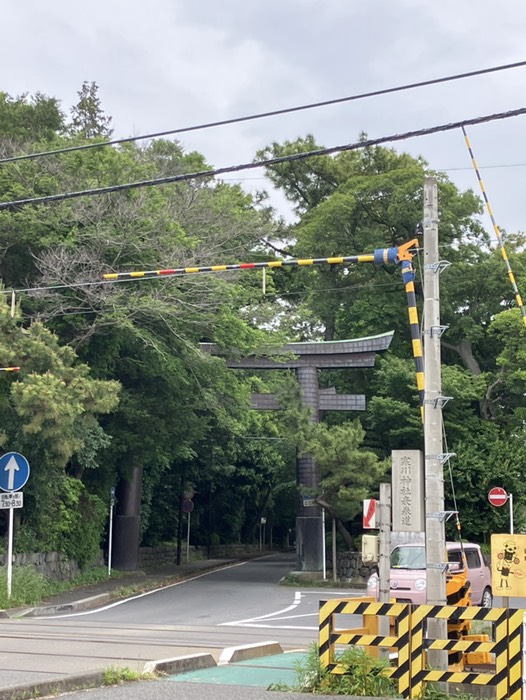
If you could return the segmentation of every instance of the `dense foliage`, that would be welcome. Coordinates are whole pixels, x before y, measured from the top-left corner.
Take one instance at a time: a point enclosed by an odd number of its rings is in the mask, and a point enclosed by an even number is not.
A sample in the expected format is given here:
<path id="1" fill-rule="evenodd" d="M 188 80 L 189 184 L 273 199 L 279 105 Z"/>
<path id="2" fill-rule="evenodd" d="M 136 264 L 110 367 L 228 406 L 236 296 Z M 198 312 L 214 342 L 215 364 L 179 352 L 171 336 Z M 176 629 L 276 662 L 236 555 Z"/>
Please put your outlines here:
<path id="1" fill-rule="evenodd" d="M 262 515 L 275 544 L 288 540 L 295 521 L 295 454 L 307 451 L 315 455 L 323 478 L 315 497 L 336 520 L 343 545 L 352 547 L 363 497 L 374 496 L 379 482 L 388 478 L 388 459 L 391 449 L 422 447 L 422 431 L 417 402 L 405 297 L 398 269 L 372 266 L 289 268 L 268 272 L 264 296 L 258 273 L 228 273 L 103 283 L 104 272 L 232 263 L 289 254 L 301 257 L 352 255 L 410 240 L 422 216 L 422 187 L 427 168 L 425 161 L 383 147 L 274 165 L 266 174 L 294 205 L 299 219 L 289 227 L 277 219 L 263 196 L 252 197 L 239 188 L 211 177 L 39 205 L 15 205 L 0 211 L 0 277 L 7 293 L 0 295 L 0 364 L 21 366 L 20 374 L 0 374 L 1 448 L 25 453 L 33 468 L 25 507 L 17 516 L 17 547 L 56 549 L 87 563 L 103 539 L 111 488 L 141 467 L 143 475 L 141 526 L 144 545 L 174 539 L 181 530 L 180 498 L 193 492 L 192 544 L 257 541 Z M 518 528 L 522 525 L 526 486 L 521 478 L 524 462 L 525 330 L 503 267 L 479 221 L 481 202 L 471 191 L 461 192 L 439 172 L 441 251 L 453 265 L 442 275 L 442 319 L 450 327 L 443 339 L 443 393 L 454 397 L 444 412 L 448 451 L 457 453 L 447 478 L 448 508 L 460 511 L 465 536 L 484 540 L 490 532 L 506 529 L 506 515 L 485 503 L 488 488 L 501 484 L 514 494 Z M 140 145 L 133 143 L 0 163 L 0 200 L 5 202 L 210 169 L 201 153 L 187 153 L 179 142 L 160 140 Z M 367 396 L 367 412 L 360 414 L 329 413 L 316 429 L 301 409 L 287 373 L 251 373 L 228 370 L 222 357 L 202 351 L 200 342 L 215 343 L 221 355 L 257 352 L 290 340 L 345 339 L 395 330 L 392 346 L 372 370 L 321 371 L 320 385 Z M 84 83 L 69 118 L 54 98 L 0 95 L 0 158 L 85 144 L 100 145 L 112 132 L 93 83 Z M 259 413 L 248 409 L 251 391 L 271 391 L 281 396 L 282 412 Z M 294 142 L 270 145 L 257 158 L 285 155 L 318 147 L 312 135 Z M 506 236 L 506 246 L 520 285 L 525 265 L 522 236 Z"/>
<path id="2" fill-rule="evenodd" d="M 442 338 L 443 359 L 442 394 L 453 397 L 444 410 L 446 450 L 457 455 L 445 468 L 447 510 L 459 510 L 464 537 L 486 540 L 491 532 L 507 531 L 507 509 L 493 509 L 487 502 L 487 492 L 494 485 L 504 486 L 522 505 L 526 494 L 523 476 L 526 454 L 524 450 L 524 327 L 503 262 L 480 224 L 481 202 L 471 191 L 460 193 L 444 174 L 434 172 L 439 184 L 440 223 L 439 227 L 440 255 L 451 264 L 441 276 L 441 317 L 448 330 Z M 392 449 L 423 449 L 422 428 L 419 421 L 405 300 L 399 271 L 363 265 L 348 271 L 337 267 L 292 271 L 278 280 L 281 293 L 289 308 L 287 326 L 297 337 L 339 339 L 396 330 L 391 350 L 377 362 L 376 372 L 345 377 L 343 372 L 331 374 L 330 380 L 340 392 L 360 388 L 368 397 L 368 410 L 361 419 L 366 430 L 365 443 L 384 459 Z M 352 255 L 412 239 L 422 216 L 423 184 L 427 169 L 425 162 L 384 148 L 367 148 L 362 151 L 273 165 L 268 174 L 302 214 L 298 223 L 291 228 L 283 245 L 299 256 Z M 504 234 L 507 253 L 522 292 L 526 258 L 523 250 L 524 236 Z M 274 144 L 258 155 L 266 158 L 320 147 L 311 136 L 292 143 Z M 416 292 L 421 315 L 422 309 L 421 266 L 416 258 Z M 516 528 L 525 525 L 523 505 L 516 510 Z"/>

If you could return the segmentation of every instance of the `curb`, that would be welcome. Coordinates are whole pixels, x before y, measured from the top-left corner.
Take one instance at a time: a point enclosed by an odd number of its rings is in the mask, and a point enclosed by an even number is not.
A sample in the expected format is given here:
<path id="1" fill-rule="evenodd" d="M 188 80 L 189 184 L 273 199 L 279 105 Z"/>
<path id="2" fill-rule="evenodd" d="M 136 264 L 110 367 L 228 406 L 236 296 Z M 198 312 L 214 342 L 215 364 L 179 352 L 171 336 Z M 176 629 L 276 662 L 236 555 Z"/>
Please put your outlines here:
<path id="1" fill-rule="evenodd" d="M 0 700 L 26 700 L 31 697 L 38 697 L 52 695 L 56 695 L 60 693 L 91 688 L 100 687 L 103 685 L 104 672 L 98 671 L 75 676 L 59 678 L 53 680 L 14 686 L 7 688 L 0 689 Z"/>
<path id="2" fill-rule="evenodd" d="M 266 642 L 226 648 L 221 654 L 219 663 L 216 662 L 212 654 L 204 653 L 148 662 L 144 665 L 143 674 L 162 674 L 167 675 L 199 670 L 270 655 L 284 653 L 279 642 Z M 104 671 L 96 671 L 87 673 L 59 678 L 48 681 L 18 685 L 7 688 L 0 689 L 0 700 L 26 700 L 31 697 L 53 696 L 63 693 L 100 687 L 104 686 Z"/>
<path id="3" fill-rule="evenodd" d="M 168 659 L 146 662 L 143 673 L 153 673 L 174 674 L 203 669 L 218 666 L 212 654 L 206 653 L 196 654 Z"/>
<path id="4" fill-rule="evenodd" d="M 218 665 L 223 665 L 271 655 L 283 654 L 283 650 L 280 644 L 275 641 L 267 641 L 269 642 L 256 643 L 235 647 L 231 647 L 224 649 L 220 656 Z"/>
<path id="5" fill-rule="evenodd" d="M 145 664 L 143 673 L 161 673 L 169 675 L 204 669 L 276 654 L 283 654 L 283 649 L 278 642 L 268 641 L 270 642 L 257 643 L 234 647 L 224 648 L 217 663 L 212 655 L 208 653 L 203 653 L 149 662 Z"/>
<path id="6" fill-rule="evenodd" d="M 35 617 L 44 615 L 90 609 L 109 602 L 115 599 L 115 595 L 111 593 L 104 593 L 73 602 L 60 604 L 43 606 L 26 609 L 17 613 L 16 617 Z"/>

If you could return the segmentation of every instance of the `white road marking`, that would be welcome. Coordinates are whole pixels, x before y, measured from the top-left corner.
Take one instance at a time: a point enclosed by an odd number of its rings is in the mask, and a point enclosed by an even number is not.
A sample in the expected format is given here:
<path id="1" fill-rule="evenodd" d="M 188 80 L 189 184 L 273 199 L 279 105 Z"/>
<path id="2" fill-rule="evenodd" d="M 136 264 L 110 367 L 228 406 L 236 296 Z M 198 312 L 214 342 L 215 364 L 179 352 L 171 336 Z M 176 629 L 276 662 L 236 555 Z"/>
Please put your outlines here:
<path id="1" fill-rule="evenodd" d="M 281 610 L 271 613 L 264 615 L 246 619 L 224 623 L 222 623 L 218 626 L 240 626 L 246 623 L 251 623 L 271 618 L 275 618 L 280 615 L 293 610 L 300 604 L 301 600 L 304 596 L 300 591 L 295 591 L 294 602 L 289 606 Z"/>
<path id="2" fill-rule="evenodd" d="M 70 613 L 61 615 L 54 615 L 36 616 L 32 619 L 54 619 L 83 616 L 98 613 L 153 594 L 157 592 L 185 584 L 217 572 L 236 567 L 245 565 L 247 561 L 232 564 L 202 573 L 198 575 L 164 586 L 141 593 L 131 597 L 116 601 L 102 607 L 91 610 L 74 613 Z"/>

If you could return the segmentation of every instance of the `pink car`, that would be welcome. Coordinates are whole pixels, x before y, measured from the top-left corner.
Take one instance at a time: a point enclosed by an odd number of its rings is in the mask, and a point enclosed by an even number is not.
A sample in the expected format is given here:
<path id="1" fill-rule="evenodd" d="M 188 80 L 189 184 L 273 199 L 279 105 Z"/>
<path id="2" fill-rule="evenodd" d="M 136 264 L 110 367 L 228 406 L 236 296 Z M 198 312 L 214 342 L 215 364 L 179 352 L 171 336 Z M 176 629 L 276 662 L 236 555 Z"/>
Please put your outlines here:
<path id="1" fill-rule="evenodd" d="M 390 596 L 400 602 L 407 602 L 420 605 L 426 603 L 426 569 L 425 548 L 424 544 L 403 544 L 394 548 L 391 554 L 390 587 Z M 446 546 L 451 569 L 459 570 L 462 566 L 462 549 L 466 558 L 468 569 L 468 579 L 471 584 L 471 590 L 472 604 L 488 608 L 492 606 L 493 598 L 491 582 L 491 572 L 485 560 L 479 545 L 468 543 L 448 542 Z M 378 597 L 379 580 L 377 574 L 373 574 L 368 581 L 368 594 Z"/>

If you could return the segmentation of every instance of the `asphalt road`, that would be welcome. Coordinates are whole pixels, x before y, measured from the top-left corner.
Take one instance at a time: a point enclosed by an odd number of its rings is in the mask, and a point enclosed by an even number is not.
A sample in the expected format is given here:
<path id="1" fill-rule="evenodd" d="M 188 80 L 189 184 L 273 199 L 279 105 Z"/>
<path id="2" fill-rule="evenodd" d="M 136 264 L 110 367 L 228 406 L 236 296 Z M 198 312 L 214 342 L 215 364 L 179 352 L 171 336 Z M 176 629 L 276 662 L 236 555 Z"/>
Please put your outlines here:
<path id="1" fill-rule="evenodd" d="M 333 590 L 279 586 L 280 579 L 293 569 L 295 562 L 289 555 L 274 555 L 203 574 L 175 585 L 108 605 L 95 611 L 43 618 L 0 619 L 0 670 L 0 686 L 13 685 L 22 682 L 36 682 L 62 675 L 106 669 L 110 667 L 126 667 L 138 672 L 142 671 L 146 662 L 199 653 L 211 653 L 217 662 L 224 648 L 277 640 L 284 650 L 305 649 L 317 638 L 319 600 L 351 594 L 360 595 L 363 591 Z"/>
<path id="2" fill-rule="evenodd" d="M 172 642 L 214 649 L 239 644 L 254 643 L 270 639 L 280 642 L 283 648 L 290 649 L 307 646 L 317 639 L 319 601 L 349 594 L 362 595 L 363 591 L 349 591 L 280 586 L 279 581 L 294 568 L 295 559 L 290 556 L 277 554 L 262 558 L 232 565 L 220 570 L 206 573 L 162 589 L 110 604 L 98 610 L 47 618 L 48 629 L 74 629 L 88 637 L 94 629 L 123 636 L 135 629 L 135 634 L 152 639 L 168 634 Z M 39 625 L 47 624 L 42 620 Z"/>
<path id="3" fill-rule="evenodd" d="M 145 681 L 136 683 L 129 683 L 123 686 L 103 688 L 90 690 L 88 695 L 85 690 L 71 693 L 64 696 L 68 700 L 119 700 L 169 700 L 173 698 L 177 700 L 314 700 L 322 700 L 326 698 L 334 698 L 334 695 L 317 695 L 298 693 L 270 691 L 264 689 L 241 686 L 227 686 L 184 683 L 175 683 L 168 681 Z"/>

